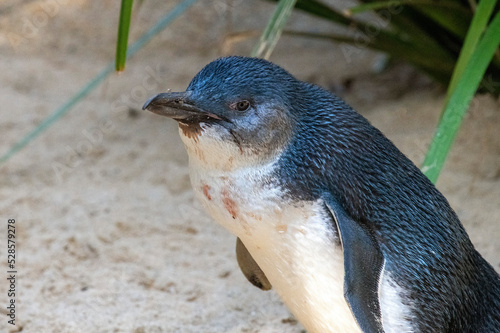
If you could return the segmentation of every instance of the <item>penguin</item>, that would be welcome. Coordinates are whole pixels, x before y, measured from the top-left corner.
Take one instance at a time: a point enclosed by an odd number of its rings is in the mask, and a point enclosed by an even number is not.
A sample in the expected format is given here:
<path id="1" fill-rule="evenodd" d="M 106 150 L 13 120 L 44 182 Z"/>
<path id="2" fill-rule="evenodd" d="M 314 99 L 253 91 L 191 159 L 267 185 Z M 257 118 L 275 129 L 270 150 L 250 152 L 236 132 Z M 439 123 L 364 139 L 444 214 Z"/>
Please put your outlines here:
<path id="1" fill-rule="evenodd" d="M 218 59 L 208 64 L 194 77 L 185 91 L 161 93 L 149 99 L 142 108 L 178 121 L 180 136 L 188 153 L 191 184 L 196 195 L 210 216 L 237 237 L 237 261 L 243 273 L 252 284 L 264 290 L 274 289 L 293 314 L 309 332 L 398 332 L 500 332 L 500 276 L 475 249 L 457 216 L 446 199 L 427 178 L 390 140 L 342 100 L 318 86 L 298 80 L 284 69 L 263 59 L 232 56 Z"/>

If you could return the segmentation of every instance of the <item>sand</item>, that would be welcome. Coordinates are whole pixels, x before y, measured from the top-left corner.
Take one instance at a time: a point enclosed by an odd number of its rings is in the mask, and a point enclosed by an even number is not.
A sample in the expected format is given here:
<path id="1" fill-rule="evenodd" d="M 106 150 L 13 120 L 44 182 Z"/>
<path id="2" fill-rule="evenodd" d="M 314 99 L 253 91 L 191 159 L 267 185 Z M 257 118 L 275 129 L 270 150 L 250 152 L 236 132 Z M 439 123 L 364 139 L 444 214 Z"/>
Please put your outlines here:
<path id="1" fill-rule="evenodd" d="M 0 250 L 2 275 L 0 286 L 0 332 L 301 332 L 301 328 L 274 293 L 260 291 L 247 282 L 237 266 L 234 250 L 235 238 L 208 217 L 193 196 L 188 177 L 187 157 L 173 121 L 139 110 L 150 95 L 168 90 L 183 90 L 197 71 L 210 61 L 224 54 L 248 54 L 256 40 L 236 32 L 249 31 L 255 36 L 274 8 L 268 2 L 235 0 L 197 3 L 129 61 L 125 73 L 113 75 L 40 136 L 0 167 Z M 118 1 L 8 0 L 0 4 L 1 139 L 0 150 L 2 154 L 66 101 L 113 59 L 119 7 Z M 335 90 L 380 129 L 419 166 L 438 120 L 444 91 L 405 66 L 397 66 L 380 74 L 373 72 L 385 57 L 360 49 L 345 57 L 345 46 L 285 36 L 281 40 L 271 59 L 300 78 Z M 500 270 L 500 106 L 491 96 L 476 96 L 437 185 L 456 210 L 476 247 L 496 269 Z M 16 325 L 8 325 L 7 236 L 7 219 L 16 219 Z M 145 2 L 135 10 L 130 40 L 134 41 L 173 5 L 155 0 Z M 292 27 L 334 32 L 336 28 L 328 24 L 315 25 L 304 15 L 294 14 Z M 349 89 L 342 83 L 351 81 Z"/>

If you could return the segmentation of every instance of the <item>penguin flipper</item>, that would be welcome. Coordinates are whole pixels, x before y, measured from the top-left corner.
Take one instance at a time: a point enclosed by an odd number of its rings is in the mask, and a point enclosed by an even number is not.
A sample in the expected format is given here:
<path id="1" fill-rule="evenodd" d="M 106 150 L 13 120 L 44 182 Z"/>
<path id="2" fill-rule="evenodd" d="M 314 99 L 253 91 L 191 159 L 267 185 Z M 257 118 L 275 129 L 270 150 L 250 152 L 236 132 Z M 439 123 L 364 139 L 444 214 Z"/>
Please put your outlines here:
<path id="1" fill-rule="evenodd" d="M 378 295 L 378 290 L 381 273 L 384 263 L 384 259 L 377 242 L 369 232 L 365 226 L 360 224 L 347 215 L 343 208 L 328 194 L 323 198 L 337 226 L 339 232 L 344 255 L 344 268 L 345 272 L 344 283 L 344 296 L 355 318 L 363 332 L 375 332 L 380 333 L 385 331 L 382 326 L 380 305 Z"/>
<path id="2" fill-rule="evenodd" d="M 236 248 L 236 255 L 239 267 L 249 282 L 250 282 L 255 286 L 263 290 L 270 290 L 272 287 L 269 281 L 262 270 L 255 261 L 241 240 L 237 237 Z"/>

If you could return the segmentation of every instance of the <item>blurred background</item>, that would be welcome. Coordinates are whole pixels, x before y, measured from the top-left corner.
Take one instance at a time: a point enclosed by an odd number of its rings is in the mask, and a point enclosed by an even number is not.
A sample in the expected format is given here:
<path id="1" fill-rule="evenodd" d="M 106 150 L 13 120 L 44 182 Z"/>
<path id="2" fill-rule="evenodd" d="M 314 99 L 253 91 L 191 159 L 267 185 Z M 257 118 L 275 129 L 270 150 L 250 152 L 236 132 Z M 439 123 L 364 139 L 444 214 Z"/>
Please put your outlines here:
<path id="1" fill-rule="evenodd" d="M 263 292 L 250 285 L 239 271 L 234 254 L 235 238 L 208 218 L 194 198 L 189 183 L 186 155 L 175 122 L 140 110 L 147 98 L 159 92 L 184 90 L 193 76 L 206 64 L 222 55 L 249 55 L 274 9 L 276 3 L 259 0 L 198 1 L 128 60 L 125 71 L 107 76 L 80 101 L 0 166 L 0 219 L 16 218 L 18 285 L 16 326 L 9 325 L 4 317 L 0 322 L 0 332 L 297 332 L 303 331 L 273 292 Z M 66 103 L 114 60 L 120 5 L 118 1 L 58 0 L 5 0 L 0 3 L 0 155 L 4 153 Z M 438 121 L 447 89 L 404 62 L 392 61 L 386 55 L 340 42 L 283 34 L 270 59 L 300 79 L 315 83 L 339 95 L 385 133 L 416 165 L 421 165 Z M 498 100 L 488 93 L 475 96 L 437 185 L 454 207 L 479 251 L 500 271 L 500 111 Z M 130 45 L 181 1 L 147 0 L 134 7 L 129 41 Z M 340 27 L 295 10 L 286 29 L 336 34 Z M 0 254 L 6 259 L 6 229 L 0 232 Z M 353 2 L 325 1 L 332 6 L 347 8 Z M 1 292 L 0 304 L 8 304 L 7 292 Z M 1 305 L 0 313 L 8 313 Z"/>

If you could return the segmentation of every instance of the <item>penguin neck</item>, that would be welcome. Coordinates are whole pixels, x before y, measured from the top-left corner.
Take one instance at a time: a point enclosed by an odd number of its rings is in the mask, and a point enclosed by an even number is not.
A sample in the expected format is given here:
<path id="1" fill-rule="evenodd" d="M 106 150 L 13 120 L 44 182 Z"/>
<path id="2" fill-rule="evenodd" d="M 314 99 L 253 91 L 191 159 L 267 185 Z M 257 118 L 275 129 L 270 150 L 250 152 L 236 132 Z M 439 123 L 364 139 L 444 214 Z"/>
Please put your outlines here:
<path id="1" fill-rule="evenodd" d="M 208 172 L 224 173 L 228 173 L 236 171 L 240 169 L 251 168 L 259 169 L 274 163 L 279 158 L 280 152 L 275 151 L 271 151 L 263 153 L 261 150 L 242 146 L 231 138 L 220 136 L 220 129 L 210 127 L 200 123 L 200 132 L 194 136 L 187 132 L 180 125 L 179 130 L 180 136 L 185 146 L 189 156 L 190 165 L 196 165 Z"/>

